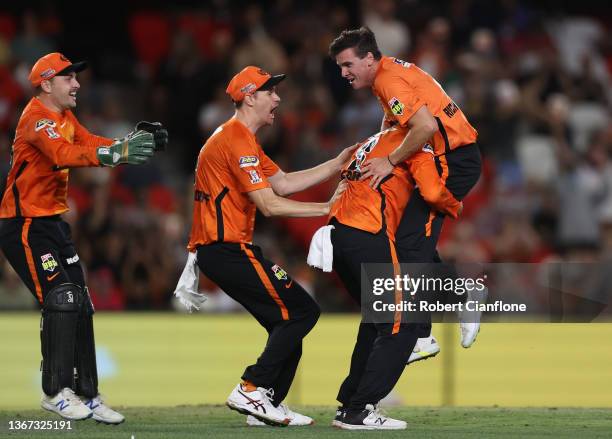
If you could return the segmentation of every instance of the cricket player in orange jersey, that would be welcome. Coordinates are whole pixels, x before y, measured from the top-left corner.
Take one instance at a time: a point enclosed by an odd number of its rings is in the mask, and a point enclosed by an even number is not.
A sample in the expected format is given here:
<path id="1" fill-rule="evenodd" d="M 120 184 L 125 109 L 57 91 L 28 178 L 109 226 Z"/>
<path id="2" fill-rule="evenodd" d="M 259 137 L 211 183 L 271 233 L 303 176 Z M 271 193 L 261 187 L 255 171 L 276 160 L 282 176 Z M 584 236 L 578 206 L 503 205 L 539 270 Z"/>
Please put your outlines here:
<path id="1" fill-rule="evenodd" d="M 370 276 L 368 270 L 362 271 L 364 263 L 380 264 L 389 268 L 388 272 L 376 274 L 391 279 L 400 274 L 395 242 L 396 231 L 415 186 L 423 189 L 423 196 L 433 209 L 456 218 L 462 209 L 461 203 L 454 198 L 438 174 L 432 149 L 425 148 L 393 167 L 392 173 L 382 179 L 376 190 L 372 190 L 368 181 L 361 178 L 366 161 L 387 156 L 402 142 L 406 134 L 404 128 L 397 126 L 380 132 L 360 143 L 351 160 L 341 172 L 342 178 L 348 183 L 345 191 L 334 204 L 330 213 L 330 224 L 335 227 L 331 232 L 331 241 L 333 245 L 333 268 L 337 272 L 352 298 L 364 308 L 372 305 L 372 289 L 362 289 L 363 276 Z M 373 316 L 372 310 L 365 310 L 351 360 L 350 371 L 340 388 L 337 399 L 341 404 L 332 425 L 345 429 L 405 429 L 407 424 L 403 421 L 392 419 L 379 412 L 376 406 L 393 388 L 398 380 L 417 341 L 419 327 L 411 317 L 398 311 L 381 317 Z M 394 294 L 393 303 L 401 303 L 401 294 Z"/>
<path id="2" fill-rule="evenodd" d="M 328 203 L 298 202 L 282 197 L 303 190 L 338 174 L 353 150 L 348 147 L 336 158 L 308 170 L 285 173 L 265 154 L 255 135 L 260 128 L 273 124 L 276 110 L 281 102 L 275 87 L 286 75 L 271 75 L 255 66 L 248 66 L 233 77 L 226 90 L 236 107 L 235 115 L 215 131 L 201 149 L 196 167 L 194 212 L 188 250 L 197 253 L 197 264 L 202 272 L 250 312 L 269 334 L 267 343 L 260 357 L 243 372 L 241 381 L 233 390 L 226 401 L 227 407 L 247 415 L 248 425 L 300 426 L 313 424 L 311 418 L 292 411 L 283 402 L 291 386 L 302 352 L 302 341 L 316 323 L 320 313 L 318 305 L 308 294 L 283 268 L 264 257 L 260 248 L 252 243 L 256 208 L 266 216 L 282 216 L 303 217 L 328 215 L 333 199 L 341 194 L 342 187 Z"/>
<path id="3" fill-rule="evenodd" d="M 75 75 L 87 67 L 84 62 L 72 63 L 61 53 L 51 53 L 40 58 L 32 68 L 29 79 L 36 93 L 25 108 L 18 123 L 11 153 L 11 166 L 0 208 L 0 245 L 8 261 L 37 299 L 42 311 L 41 327 L 43 408 L 73 420 L 91 418 L 102 423 L 115 424 L 123 422 L 124 416 L 107 406 L 99 396 L 93 325 L 93 308 L 77 253 L 72 241 L 70 228 L 60 215 L 68 211 L 67 192 L 69 169 L 76 167 L 114 166 L 125 163 L 142 164 L 167 143 L 167 133 L 160 124 L 140 123 L 156 133 L 137 130 L 119 141 L 91 134 L 78 121 L 71 110 L 76 107 L 79 84 Z"/>
<path id="4" fill-rule="evenodd" d="M 364 164 L 363 179 L 369 179 L 371 187 L 376 188 L 384 178 L 392 173 L 394 167 L 424 147 L 433 150 L 438 171 L 446 186 L 457 200 L 462 200 L 477 182 L 481 172 L 481 159 L 477 143 L 477 132 L 471 125 L 462 111 L 445 92 L 435 79 L 412 63 L 382 55 L 371 30 L 363 28 L 343 31 L 330 45 L 330 55 L 340 67 L 342 76 L 347 79 L 354 89 L 369 87 L 378 99 L 384 112 L 382 127 L 399 126 L 406 128 L 406 134 L 402 142 L 385 157 L 373 158 Z M 414 193 L 404 213 L 396 234 L 396 241 L 400 263 L 440 261 L 436 248 L 445 215 L 431 207 L 423 198 L 420 186 Z M 415 361 L 435 355 L 441 350 L 431 332 L 431 324 L 423 324 L 421 335 L 410 361 Z M 467 348 L 474 342 L 480 328 L 479 321 L 460 321 L 462 346 Z"/>

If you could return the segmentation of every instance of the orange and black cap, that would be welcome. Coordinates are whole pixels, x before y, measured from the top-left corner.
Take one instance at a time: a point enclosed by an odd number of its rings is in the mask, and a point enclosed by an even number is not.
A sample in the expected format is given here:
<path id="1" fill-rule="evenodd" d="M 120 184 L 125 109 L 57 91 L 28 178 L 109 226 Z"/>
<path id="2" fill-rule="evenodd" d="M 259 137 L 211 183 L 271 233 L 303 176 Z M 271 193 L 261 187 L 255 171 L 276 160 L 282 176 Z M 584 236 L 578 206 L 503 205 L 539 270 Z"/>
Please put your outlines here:
<path id="1" fill-rule="evenodd" d="M 282 74 L 272 76 L 268 73 L 260 68 L 255 66 L 248 66 L 235 75 L 227 86 L 226 93 L 228 93 L 234 102 L 239 102 L 243 100 L 245 96 L 259 90 L 269 90 L 285 79 L 286 75 Z"/>
<path id="2" fill-rule="evenodd" d="M 41 57 L 33 66 L 28 78 L 33 87 L 38 87 L 43 80 L 48 80 L 56 76 L 64 76 L 73 72 L 77 73 L 87 68 L 87 63 L 83 61 L 74 63 L 70 61 L 62 54 L 58 52 L 53 52 Z"/>

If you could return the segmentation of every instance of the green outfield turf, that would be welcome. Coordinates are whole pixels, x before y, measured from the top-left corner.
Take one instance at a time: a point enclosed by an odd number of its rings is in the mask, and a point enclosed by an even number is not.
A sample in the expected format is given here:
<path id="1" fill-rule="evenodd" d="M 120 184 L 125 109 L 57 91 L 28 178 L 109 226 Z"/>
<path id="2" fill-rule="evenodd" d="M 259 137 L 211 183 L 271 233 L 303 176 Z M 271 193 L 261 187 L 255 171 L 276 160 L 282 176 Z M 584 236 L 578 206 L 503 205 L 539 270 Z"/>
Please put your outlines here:
<path id="1" fill-rule="evenodd" d="M 434 325 L 435 333 L 443 350 L 436 358 L 409 366 L 391 395 L 391 402 L 399 406 L 552 407 L 612 407 L 612 324 L 484 324 L 475 346 L 462 350 L 457 339 L 458 324 Z M 95 317 L 100 389 L 110 404 L 129 407 L 221 404 L 239 380 L 245 366 L 254 362 L 265 344 L 266 332 L 248 315 L 195 315 L 136 313 L 101 313 Z M 287 401 L 290 405 L 334 405 L 338 388 L 348 371 L 350 356 L 359 322 L 359 315 L 323 315 L 305 341 L 302 362 Z M 0 410 L 35 409 L 40 401 L 40 360 L 39 315 L 35 313 L 3 313 L 0 317 L 0 385 Z"/>
<path id="2" fill-rule="evenodd" d="M 265 438 L 345 438 L 349 437 L 420 438 L 533 438 L 609 438 L 612 431 L 612 410 L 606 409 L 536 408 L 505 409 L 501 408 L 427 408 L 419 407 L 390 409 L 389 414 L 408 421 L 409 427 L 406 431 L 364 432 L 351 432 L 335 429 L 329 425 L 334 411 L 334 407 L 307 407 L 302 411 L 318 421 L 314 426 L 277 428 L 269 427 L 245 427 L 244 417 L 222 406 L 202 405 L 165 408 L 128 408 L 123 411 L 128 420 L 120 426 L 107 426 L 88 421 L 74 422 L 72 431 L 18 431 L 8 432 L 8 420 L 55 420 L 60 418 L 39 410 L 17 411 L 0 411 L 0 436 L 22 438 L 124 438 L 128 439 L 167 438 L 213 438 L 217 439 L 242 437 L 250 439 Z"/>

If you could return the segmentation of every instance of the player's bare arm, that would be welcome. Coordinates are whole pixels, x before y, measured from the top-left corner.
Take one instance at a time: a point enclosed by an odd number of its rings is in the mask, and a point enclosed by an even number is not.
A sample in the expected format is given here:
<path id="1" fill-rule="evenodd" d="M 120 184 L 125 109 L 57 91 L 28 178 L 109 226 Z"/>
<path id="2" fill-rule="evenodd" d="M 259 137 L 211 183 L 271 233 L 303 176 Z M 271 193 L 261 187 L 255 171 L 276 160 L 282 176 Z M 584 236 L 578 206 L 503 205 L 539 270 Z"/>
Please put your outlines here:
<path id="1" fill-rule="evenodd" d="M 340 184 L 338 188 L 330 200 L 326 203 L 310 202 L 299 202 L 278 196 L 272 188 L 265 188 L 253 191 L 248 193 L 249 197 L 256 205 L 259 210 L 267 217 L 277 216 L 300 217 L 305 217 L 324 216 L 329 214 L 330 208 L 333 203 L 337 198 L 344 191 L 345 185 Z"/>
<path id="2" fill-rule="evenodd" d="M 283 197 L 302 191 L 329 179 L 335 175 L 339 175 L 342 168 L 350 158 L 354 150 L 357 148 L 358 144 L 344 148 L 338 156 L 330 160 L 312 168 L 305 170 L 287 173 L 281 170 L 268 179 L 275 193 Z"/>
<path id="3" fill-rule="evenodd" d="M 408 158 L 422 147 L 423 144 L 430 140 L 438 129 L 435 119 L 426 106 L 422 106 L 408 121 L 407 126 L 409 129 L 407 134 L 402 142 L 389 156 L 382 158 L 373 158 L 367 161 L 364 166 L 365 171 L 362 175 L 361 180 L 371 177 L 370 185 L 373 189 L 377 189 L 383 178 L 392 173 L 394 166 Z"/>

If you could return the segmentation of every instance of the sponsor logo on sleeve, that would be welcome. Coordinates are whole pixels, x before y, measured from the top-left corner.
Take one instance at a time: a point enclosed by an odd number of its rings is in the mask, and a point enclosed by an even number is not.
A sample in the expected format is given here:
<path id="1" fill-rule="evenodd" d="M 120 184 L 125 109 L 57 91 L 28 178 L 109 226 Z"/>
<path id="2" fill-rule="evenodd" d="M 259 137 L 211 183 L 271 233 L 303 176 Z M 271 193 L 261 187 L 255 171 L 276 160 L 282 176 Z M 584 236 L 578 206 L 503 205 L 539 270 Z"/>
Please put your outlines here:
<path id="1" fill-rule="evenodd" d="M 259 160 L 257 156 L 241 156 L 239 160 L 239 164 L 240 168 L 251 167 L 255 167 L 259 165 Z"/>
<path id="2" fill-rule="evenodd" d="M 395 97 L 392 97 L 388 102 L 389 108 L 390 106 L 391 111 L 394 115 L 398 116 L 403 114 L 404 106 L 404 105 L 400 100 Z"/>
<path id="3" fill-rule="evenodd" d="M 49 127 L 45 129 L 45 131 L 50 139 L 56 139 L 60 138 L 60 135 L 55 131 L 53 127 Z"/>
<path id="4" fill-rule="evenodd" d="M 427 143 L 423 146 L 422 151 L 429 153 L 434 154 L 434 150 L 432 145 L 428 143 Z"/>
<path id="5" fill-rule="evenodd" d="M 393 62 L 396 64 L 398 64 L 406 68 L 410 67 L 411 65 L 411 63 L 407 62 L 397 58 L 393 58 Z"/>
<path id="6" fill-rule="evenodd" d="M 58 264 L 51 253 L 48 253 L 41 256 L 42 266 L 45 271 L 53 272 L 58 265 Z"/>
<path id="7" fill-rule="evenodd" d="M 262 179 L 256 170 L 249 170 L 248 172 L 249 174 L 251 183 L 254 184 L 261 183 L 262 181 Z"/>
<path id="8" fill-rule="evenodd" d="M 52 120 L 48 119 L 41 119 L 36 122 L 35 127 L 35 131 L 37 132 L 46 127 L 50 127 L 52 128 L 56 126 L 56 122 Z"/>

